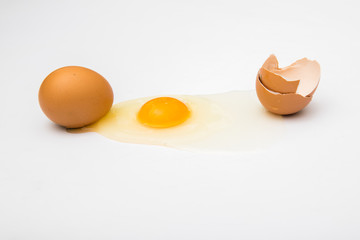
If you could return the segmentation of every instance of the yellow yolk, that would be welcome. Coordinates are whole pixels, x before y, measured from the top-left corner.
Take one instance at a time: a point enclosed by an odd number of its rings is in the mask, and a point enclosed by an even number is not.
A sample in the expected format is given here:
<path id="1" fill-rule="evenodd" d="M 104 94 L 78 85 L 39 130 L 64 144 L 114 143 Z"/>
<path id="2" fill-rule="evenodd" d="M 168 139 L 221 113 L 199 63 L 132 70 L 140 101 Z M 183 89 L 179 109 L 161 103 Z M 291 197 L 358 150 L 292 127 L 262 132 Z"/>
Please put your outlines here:
<path id="1" fill-rule="evenodd" d="M 228 93 L 207 95 L 176 95 L 154 99 L 156 97 L 148 97 L 130 100 L 115 104 L 107 114 L 97 122 L 78 129 L 66 129 L 73 133 L 96 132 L 108 138 L 119 142 L 165 146 L 190 151 L 231 153 L 245 151 L 252 151 L 275 143 L 278 138 L 282 136 L 283 128 L 282 117 L 268 112 L 259 103 L 255 91 L 233 91 Z"/>
<path id="2" fill-rule="evenodd" d="M 137 118 L 139 122 L 146 126 L 156 128 L 165 128 L 172 127 L 178 125 L 182 123 L 188 119 L 190 115 L 190 111 L 186 105 L 182 102 L 177 99 L 170 97 L 160 97 L 151 100 L 147 102 L 143 105 L 138 113 Z"/>

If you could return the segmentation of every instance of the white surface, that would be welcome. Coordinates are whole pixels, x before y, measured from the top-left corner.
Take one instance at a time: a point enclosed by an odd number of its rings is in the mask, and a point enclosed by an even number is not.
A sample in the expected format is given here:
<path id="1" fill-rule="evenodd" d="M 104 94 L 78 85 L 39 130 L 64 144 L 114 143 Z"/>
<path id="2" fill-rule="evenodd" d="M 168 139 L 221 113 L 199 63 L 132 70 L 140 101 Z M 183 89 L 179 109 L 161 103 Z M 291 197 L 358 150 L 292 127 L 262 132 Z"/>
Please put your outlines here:
<path id="1" fill-rule="evenodd" d="M 357 1 L 248 1 L 89 1 L 0 1 L 0 100 L 1 105 L 0 190 L 0 240 L 45 239 L 172 239 L 227 239 L 360 239 L 360 199 L 359 96 L 359 5 Z M 254 88 L 257 70 L 271 53 L 276 54 L 282 67 L 302 57 L 319 60 L 322 68 L 322 79 L 313 100 L 307 109 L 297 115 L 286 118 L 286 135 L 278 145 L 260 151 L 230 156 L 191 153 L 160 147 L 117 143 L 96 134 L 72 135 L 48 121 L 38 106 L 37 92 L 42 80 L 52 71 L 65 65 L 81 65 L 95 70 L 108 79 L 115 93 L 115 102 L 145 96 L 163 94 L 203 94 Z"/>

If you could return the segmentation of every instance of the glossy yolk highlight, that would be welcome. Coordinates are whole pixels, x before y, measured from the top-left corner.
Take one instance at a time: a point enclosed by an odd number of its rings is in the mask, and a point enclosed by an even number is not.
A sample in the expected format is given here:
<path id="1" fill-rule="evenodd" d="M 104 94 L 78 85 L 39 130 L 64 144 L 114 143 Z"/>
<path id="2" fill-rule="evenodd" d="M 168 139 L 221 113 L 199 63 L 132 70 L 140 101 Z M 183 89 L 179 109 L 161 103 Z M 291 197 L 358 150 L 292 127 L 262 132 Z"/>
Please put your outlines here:
<path id="1" fill-rule="evenodd" d="M 190 111 L 186 105 L 182 102 L 177 99 L 169 97 L 160 97 L 151 100 L 147 102 L 143 105 L 138 113 L 137 118 L 139 122 L 146 126 L 156 128 L 165 128 L 172 127 L 178 125 L 182 123 L 188 119 L 190 115 Z"/>

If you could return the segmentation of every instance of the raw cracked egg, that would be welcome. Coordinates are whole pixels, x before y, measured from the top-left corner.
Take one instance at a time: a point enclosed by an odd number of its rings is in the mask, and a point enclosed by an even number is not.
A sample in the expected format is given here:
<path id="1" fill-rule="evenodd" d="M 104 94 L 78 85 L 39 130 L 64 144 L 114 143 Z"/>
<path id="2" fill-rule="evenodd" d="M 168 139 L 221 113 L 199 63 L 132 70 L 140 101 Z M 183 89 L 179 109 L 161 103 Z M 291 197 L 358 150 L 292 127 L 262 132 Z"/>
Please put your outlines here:
<path id="1" fill-rule="evenodd" d="M 283 68 L 279 68 L 277 58 L 272 54 L 265 62 L 260 69 L 256 78 L 256 90 L 258 98 L 264 107 L 270 112 L 281 115 L 286 115 L 295 113 L 303 109 L 309 104 L 316 89 L 319 83 L 320 77 L 320 66 L 318 62 L 310 60 L 306 58 L 301 59 L 288 66 Z"/>
<path id="2" fill-rule="evenodd" d="M 287 67 L 279 68 L 277 58 L 272 54 L 265 62 L 258 72 L 256 83 L 256 91 L 234 91 L 220 94 L 200 95 L 175 95 L 146 97 L 125 101 L 112 105 L 113 99 L 113 93 L 110 85 L 101 75 L 89 69 L 81 67 L 66 67 L 58 69 L 46 77 L 39 90 L 39 101 L 42 109 L 49 119 L 60 125 L 65 126 L 69 132 L 76 133 L 95 132 L 118 142 L 166 146 L 186 150 L 206 152 L 235 152 L 247 150 L 253 150 L 273 143 L 282 134 L 282 115 L 296 113 L 308 105 L 318 85 L 320 77 L 320 67 L 318 63 L 305 58 L 297 61 Z M 264 108 L 258 103 L 258 98 Z"/>
<path id="3" fill-rule="evenodd" d="M 255 91 L 235 91 L 226 93 L 207 95 L 178 95 L 147 97 L 116 103 L 105 116 L 95 123 L 79 129 L 73 129 L 67 130 L 74 133 L 89 132 L 96 132 L 108 138 L 122 142 L 166 146 L 186 150 L 212 152 L 233 152 L 247 150 L 251 150 L 271 144 L 281 135 L 282 129 L 281 117 L 269 113 L 258 104 Z"/>
<path id="4" fill-rule="evenodd" d="M 39 101 L 41 108 L 47 117 L 54 122 L 62 126 L 69 128 L 78 128 L 92 123 L 98 120 L 106 114 L 111 108 L 113 101 L 113 91 L 106 79 L 96 72 L 87 68 L 76 66 L 68 66 L 56 70 L 49 74 L 42 83 L 38 95 Z"/>

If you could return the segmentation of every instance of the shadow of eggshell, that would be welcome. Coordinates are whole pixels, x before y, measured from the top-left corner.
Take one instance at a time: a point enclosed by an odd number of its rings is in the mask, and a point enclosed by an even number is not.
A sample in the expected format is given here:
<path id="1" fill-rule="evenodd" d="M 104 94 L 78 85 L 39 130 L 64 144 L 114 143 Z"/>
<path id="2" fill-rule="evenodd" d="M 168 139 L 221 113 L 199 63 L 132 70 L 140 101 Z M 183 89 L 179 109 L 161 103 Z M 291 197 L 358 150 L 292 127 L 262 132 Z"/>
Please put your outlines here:
<path id="1" fill-rule="evenodd" d="M 305 97 L 296 93 L 292 93 L 284 94 L 272 91 L 266 88 L 262 83 L 260 79 L 260 75 L 258 73 L 256 80 L 256 90 L 258 98 L 263 106 L 269 111 L 276 114 L 282 115 L 286 115 L 293 114 L 300 111 L 304 108 L 311 102 L 312 96 L 307 96 Z"/>

